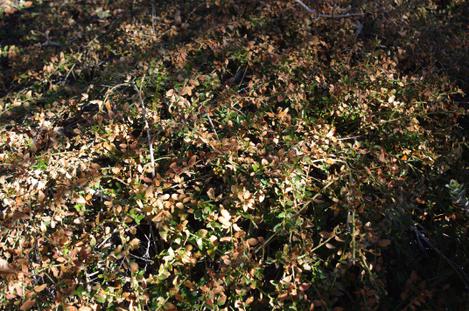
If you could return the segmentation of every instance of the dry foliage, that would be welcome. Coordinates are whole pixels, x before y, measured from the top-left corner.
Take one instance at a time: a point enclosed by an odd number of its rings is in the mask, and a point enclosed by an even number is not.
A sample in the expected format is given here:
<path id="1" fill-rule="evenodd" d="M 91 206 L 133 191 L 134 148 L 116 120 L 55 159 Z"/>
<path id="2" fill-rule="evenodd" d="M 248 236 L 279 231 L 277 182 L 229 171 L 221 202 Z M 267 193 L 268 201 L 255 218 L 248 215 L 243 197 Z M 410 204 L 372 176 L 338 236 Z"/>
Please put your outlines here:
<path id="1" fill-rule="evenodd" d="M 77 310 L 190 310 L 201 309 L 320 310 L 420 310 L 463 309 L 467 301 L 469 253 L 468 173 L 467 124 L 467 2 L 459 0 L 375 1 L 302 1 L 324 16 L 350 15 L 345 18 L 315 18 L 294 1 L 86 1 L 2 1 L 0 26 L 0 308 L 8 310 L 52 309 Z"/>

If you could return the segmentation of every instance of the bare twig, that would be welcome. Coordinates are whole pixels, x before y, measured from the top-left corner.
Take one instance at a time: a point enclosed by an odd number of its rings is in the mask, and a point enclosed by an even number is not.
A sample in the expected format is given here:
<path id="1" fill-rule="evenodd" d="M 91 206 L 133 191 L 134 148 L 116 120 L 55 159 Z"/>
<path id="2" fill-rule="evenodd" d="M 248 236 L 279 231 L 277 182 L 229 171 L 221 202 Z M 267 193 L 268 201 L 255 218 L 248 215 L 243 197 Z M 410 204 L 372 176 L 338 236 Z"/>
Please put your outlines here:
<path id="1" fill-rule="evenodd" d="M 144 82 L 145 76 L 143 76 L 140 89 L 137 87 L 135 83 L 133 83 L 133 86 L 137 92 L 142 109 L 143 117 L 144 119 L 147 136 L 148 143 L 149 145 L 150 156 L 152 169 L 152 176 L 154 179 L 155 175 L 155 165 L 154 152 L 150 128 L 147 117 L 147 112 L 145 104 L 143 99 L 142 92 L 141 88 L 142 88 Z"/>
<path id="2" fill-rule="evenodd" d="M 209 114 L 208 113 L 206 114 L 210 124 L 218 140 L 219 140 L 219 137 L 215 127 L 213 123 Z"/>
<path id="3" fill-rule="evenodd" d="M 295 0 L 296 4 L 297 3 L 304 8 L 307 12 L 316 16 L 316 19 L 325 18 L 334 18 L 336 19 L 354 17 L 362 16 L 365 14 L 361 13 L 355 13 L 337 14 L 339 15 L 331 14 L 325 14 L 319 13 L 314 9 L 311 8 L 302 1 L 300 0 Z"/>
<path id="4" fill-rule="evenodd" d="M 421 239 L 423 241 L 433 250 L 452 268 L 455 273 L 460 279 L 464 285 L 467 291 L 469 292 L 469 279 L 462 268 L 451 260 L 440 250 L 430 242 L 430 240 L 417 228 L 421 225 L 415 224 L 412 228 L 419 242 L 420 242 Z"/>
<path id="5" fill-rule="evenodd" d="M 358 135 L 356 136 L 350 136 L 336 139 L 338 140 L 336 141 L 344 141 L 351 140 L 355 140 L 359 138 L 363 137 L 363 135 Z"/>
<path id="6" fill-rule="evenodd" d="M 141 260 L 145 262 L 153 263 L 155 262 L 151 259 L 145 257 L 137 256 L 139 255 L 129 254 L 130 256 Z"/>
<path id="7" fill-rule="evenodd" d="M 113 179 L 125 185 L 129 186 L 129 184 L 123 180 L 113 175 L 102 175 L 102 178 L 108 178 Z"/>
<path id="8" fill-rule="evenodd" d="M 328 243 L 337 236 L 338 231 L 338 227 L 335 227 L 333 230 L 333 231 L 329 237 L 323 241 L 321 242 L 310 251 L 311 253 L 317 250 L 322 247 Z"/>
<path id="9" fill-rule="evenodd" d="M 51 40 L 47 39 L 48 40 L 43 43 L 41 43 L 41 46 L 44 47 L 55 47 L 59 48 L 63 47 L 63 45 L 59 43 L 54 41 L 49 41 Z"/>
<path id="10" fill-rule="evenodd" d="M 300 0 L 295 0 L 295 2 L 296 2 L 305 9 L 308 13 L 313 14 L 317 14 L 317 11 L 316 10 L 311 8 L 305 4 L 305 3 Z"/>
<path id="11" fill-rule="evenodd" d="M 151 222 L 152 221 L 147 221 L 149 228 L 150 234 L 150 238 L 151 242 L 153 245 L 154 252 L 156 253 L 158 249 L 157 245 L 155 241 L 156 241 L 156 237 L 154 231 L 153 226 Z"/>
<path id="12" fill-rule="evenodd" d="M 106 243 L 107 242 L 109 241 L 110 238 L 111 240 L 112 234 L 109 234 L 100 244 L 95 247 L 98 249 L 104 246 Z"/>
<path id="13" fill-rule="evenodd" d="M 151 0 L 151 15 L 152 29 L 154 34 L 156 34 L 156 0 Z"/>
<path id="14" fill-rule="evenodd" d="M 74 63 L 70 69 L 68 71 L 63 81 L 62 80 L 62 85 L 65 85 L 70 75 L 73 71 L 76 65 L 76 63 Z"/>
<path id="15" fill-rule="evenodd" d="M 337 19 L 353 17 L 357 17 L 364 16 L 364 13 L 347 13 L 345 14 L 341 14 L 337 15 L 333 14 L 320 14 L 319 13 L 318 18 L 333 18 Z"/>
<path id="16" fill-rule="evenodd" d="M 148 235 L 144 234 L 144 235 L 147 240 L 147 245 L 145 253 L 143 256 L 145 258 L 150 258 L 150 251 L 151 241 Z"/>
<path id="17" fill-rule="evenodd" d="M 244 81 L 248 67 L 247 64 L 244 71 L 244 72 L 240 81 L 238 87 L 240 87 Z"/>

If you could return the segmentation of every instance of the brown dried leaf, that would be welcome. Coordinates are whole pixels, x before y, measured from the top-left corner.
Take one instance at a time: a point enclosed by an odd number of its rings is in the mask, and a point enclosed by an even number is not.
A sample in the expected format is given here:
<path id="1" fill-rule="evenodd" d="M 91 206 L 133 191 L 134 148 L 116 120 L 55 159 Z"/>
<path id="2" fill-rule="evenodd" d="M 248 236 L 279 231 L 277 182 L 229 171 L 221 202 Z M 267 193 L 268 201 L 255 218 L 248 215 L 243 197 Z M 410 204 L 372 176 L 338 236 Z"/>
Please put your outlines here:
<path id="1" fill-rule="evenodd" d="M 133 250 L 138 248 L 140 244 L 140 240 L 137 238 L 132 239 L 129 243 L 130 247 L 130 249 L 132 249 Z"/>
<path id="2" fill-rule="evenodd" d="M 34 286 L 34 291 L 37 293 L 39 293 L 43 291 L 43 290 L 47 288 L 47 284 L 41 284 L 43 285 L 39 285 L 35 287 Z"/>
<path id="3" fill-rule="evenodd" d="M 26 311 L 31 309 L 35 304 L 35 300 L 31 300 L 31 299 L 26 301 L 21 305 L 20 310 L 22 311 Z"/>
<path id="4" fill-rule="evenodd" d="M 250 238 L 245 242 L 250 246 L 255 246 L 259 243 L 257 239 L 255 238 Z"/>
<path id="5" fill-rule="evenodd" d="M 387 239 L 383 239 L 379 241 L 378 242 L 378 246 L 383 247 L 381 248 L 385 248 L 388 247 L 391 243 L 391 241 Z"/>
<path id="6" fill-rule="evenodd" d="M 215 191 L 214 188 L 210 188 L 209 190 L 208 188 L 207 194 L 210 199 L 215 201 L 216 199 Z"/>
<path id="7" fill-rule="evenodd" d="M 197 157 L 198 156 L 194 155 L 189 159 L 188 166 L 190 167 L 194 166 L 195 162 L 196 164 Z"/>
<path id="8" fill-rule="evenodd" d="M 0 274 L 9 274 L 16 273 L 16 271 L 6 260 L 2 259 L 0 259 Z"/>

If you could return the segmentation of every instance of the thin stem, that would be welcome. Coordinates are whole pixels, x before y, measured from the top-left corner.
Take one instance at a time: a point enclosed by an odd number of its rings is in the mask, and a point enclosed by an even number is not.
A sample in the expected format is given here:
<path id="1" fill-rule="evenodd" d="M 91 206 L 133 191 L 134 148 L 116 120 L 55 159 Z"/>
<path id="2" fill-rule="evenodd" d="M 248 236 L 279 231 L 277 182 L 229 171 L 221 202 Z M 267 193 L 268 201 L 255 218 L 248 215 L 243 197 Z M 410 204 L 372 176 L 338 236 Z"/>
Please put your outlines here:
<path id="1" fill-rule="evenodd" d="M 206 113 L 209 122 L 218 140 L 220 140 L 218 134 L 214 125 L 208 112 L 207 115 Z"/>
<path id="2" fill-rule="evenodd" d="M 311 8 L 302 1 L 300 0 L 295 0 L 296 4 L 297 3 L 304 8 L 307 12 L 311 14 L 316 15 L 316 19 L 325 18 L 331 18 L 338 19 L 342 18 L 357 17 L 365 15 L 362 13 L 349 13 L 336 15 L 334 14 L 318 14 L 316 10 Z"/>
<path id="3" fill-rule="evenodd" d="M 301 6 L 307 11 L 309 12 L 307 13 L 313 14 L 317 14 L 316 10 L 313 9 L 308 6 L 303 2 L 300 0 L 295 0 L 295 2 L 296 2 Z"/>
<path id="4" fill-rule="evenodd" d="M 145 104 L 143 99 L 142 92 L 141 88 L 143 87 L 143 83 L 145 78 L 145 76 L 143 76 L 140 89 L 137 87 L 135 83 L 133 83 L 133 87 L 137 92 L 142 109 L 142 112 L 145 124 L 146 131 L 148 143 L 149 145 L 150 156 L 152 169 L 152 176 L 154 179 L 155 175 L 155 167 L 154 151 L 153 147 L 152 140 L 149 123 L 147 119 L 147 112 Z"/>

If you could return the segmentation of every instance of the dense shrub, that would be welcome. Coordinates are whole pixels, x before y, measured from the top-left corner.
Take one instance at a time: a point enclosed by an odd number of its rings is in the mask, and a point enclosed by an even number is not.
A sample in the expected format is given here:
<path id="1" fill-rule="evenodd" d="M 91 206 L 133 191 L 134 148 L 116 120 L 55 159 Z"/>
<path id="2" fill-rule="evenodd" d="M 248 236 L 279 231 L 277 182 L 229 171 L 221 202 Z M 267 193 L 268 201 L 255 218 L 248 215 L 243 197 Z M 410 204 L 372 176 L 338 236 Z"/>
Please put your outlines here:
<path id="1" fill-rule="evenodd" d="M 34 2 L 24 10 L 0 16 L 0 123 L 0 231 L 0 305 L 4 309 L 166 309 L 242 309 L 343 310 L 348 309 L 462 310 L 467 303 L 468 268 L 467 127 L 467 5 L 465 1 L 322 1 L 313 8 L 325 15 L 364 13 L 360 16 L 315 18 L 293 1 L 258 1 L 157 2 L 144 1 L 70 1 Z"/>

